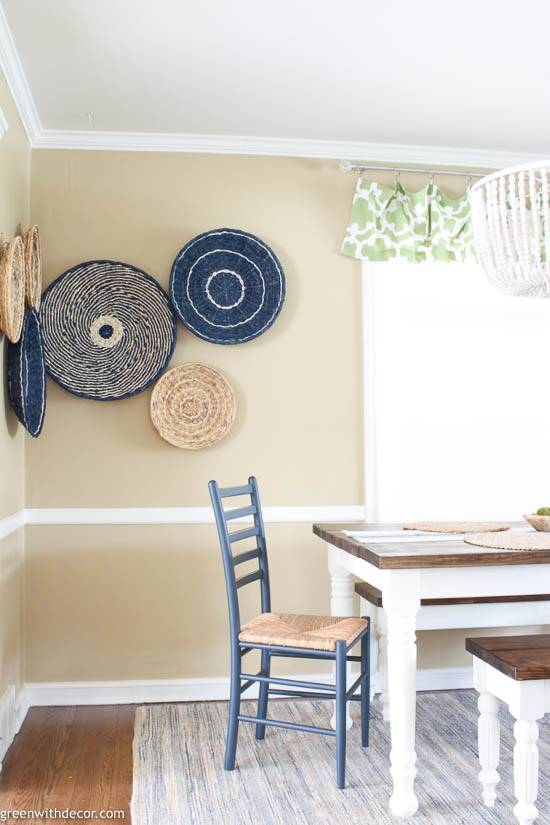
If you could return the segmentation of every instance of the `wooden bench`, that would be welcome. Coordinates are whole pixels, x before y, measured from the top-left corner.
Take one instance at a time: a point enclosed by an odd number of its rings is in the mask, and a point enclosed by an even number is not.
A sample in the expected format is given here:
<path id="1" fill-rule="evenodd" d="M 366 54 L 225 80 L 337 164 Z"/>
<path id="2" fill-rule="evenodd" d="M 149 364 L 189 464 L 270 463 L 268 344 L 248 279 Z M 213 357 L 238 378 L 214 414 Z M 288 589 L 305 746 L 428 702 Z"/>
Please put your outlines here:
<path id="1" fill-rule="evenodd" d="M 547 624 L 550 613 L 550 594 L 537 594 L 522 596 L 478 597 L 423 599 L 417 615 L 417 630 L 435 630 L 522 626 Z M 355 590 L 361 598 L 361 608 L 360 615 L 370 615 L 372 624 L 371 641 L 371 665 L 373 674 L 378 673 L 377 680 L 371 680 L 372 690 L 376 689 L 376 681 L 381 694 L 383 718 L 389 720 L 390 716 L 389 699 L 387 687 L 387 629 L 381 591 L 369 584 L 361 581 L 356 583 Z M 510 603 L 514 604 L 513 612 L 510 609 Z"/>
<path id="2" fill-rule="evenodd" d="M 515 744 L 514 751 L 514 783 L 517 802 L 513 812 L 521 825 L 531 825 L 538 814 L 535 804 L 538 790 L 538 720 L 550 711 L 550 634 L 537 635 L 471 638 L 466 639 L 466 648 L 474 657 L 474 685 L 479 693 L 478 749 L 481 768 L 479 775 L 484 805 L 492 807 L 496 799 L 495 788 L 500 779 L 498 772 L 500 743 L 499 700 L 505 702 L 516 720 L 514 727 Z"/>

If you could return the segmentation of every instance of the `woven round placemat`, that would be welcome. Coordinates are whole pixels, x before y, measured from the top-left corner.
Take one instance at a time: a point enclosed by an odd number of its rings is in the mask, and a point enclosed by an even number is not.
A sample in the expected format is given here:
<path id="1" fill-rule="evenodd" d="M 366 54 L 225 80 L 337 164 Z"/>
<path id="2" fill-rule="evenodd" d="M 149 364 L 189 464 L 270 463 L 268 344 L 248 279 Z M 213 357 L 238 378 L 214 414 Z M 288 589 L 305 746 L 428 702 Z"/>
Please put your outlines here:
<path id="1" fill-rule="evenodd" d="M 39 317 L 36 309 L 29 309 L 26 313 L 19 342 L 8 345 L 8 391 L 11 404 L 19 420 L 33 437 L 37 437 L 41 432 L 44 419 L 46 403 L 46 378 L 43 347 Z"/>
<path id="2" fill-rule="evenodd" d="M 37 225 L 33 225 L 28 229 L 23 238 L 24 246 L 25 282 L 25 298 L 27 306 L 37 309 L 39 309 L 41 301 L 42 285 L 41 243 L 39 229 Z"/>
<path id="3" fill-rule="evenodd" d="M 524 530 L 510 530 L 503 533 L 495 534 L 473 534 L 465 537 L 464 541 L 469 544 L 484 547 L 500 549 L 519 550 L 550 550 L 550 533 Z"/>
<path id="4" fill-rule="evenodd" d="M 116 400 L 140 393 L 161 375 L 169 363 L 175 346 L 177 322 L 167 295 L 154 278 L 131 264 L 106 260 L 83 262 L 61 274 L 44 292 L 40 313 L 42 324 L 46 365 L 49 375 L 66 390 L 77 395 L 96 400 Z"/>
<path id="5" fill-rule="evenodd" d="M 223 228 L 209 231 L 197 236 L 182 248 L 173 263 L 170 279 L 170 291 L 173 304 L 184 325 L 197 336 L 210 342 L 223 345 L 243 343 L 262 335 L 274 322 L 282 307 L 285 295 L 285 280 L 282 266 L 272 249 L 260 239 L 250 233 L 236 229 Z"/>
<path id="6" fill-rule="evenodd" d="M 232 388 L 224 376 L 215 369 L 199 363 L 187 363 L 168 370 L 156 384 L 151 397 L 151 419 L 160 436 L 169 443 L 180 448 L 194 450 L 211 446 L 223 438 L 230 430 L 236 416 L 236 400 Z"/>
<path id="7" fill-rule="evenodd" d="M 413 522 L 402 525 L 404 530 L 415 530 L 427 532 L 454 533 L 467 533 L 471 532 L 482 533 L 505 531 L 509 529 L 509 525 L 500 523 L 490 522 L 448 521 L 426 521 L 424 522 Z"/>
<path id="8" fill-rule="evenodd" d="M 20 336 L 24 317 L 25 303 L 25 285 L 24 252 L 23 243 L 21 237 L 15 237 L 3 246 L 0 258 L 0 328 L 9 340 L 14 343 L 18 341 Z"/>

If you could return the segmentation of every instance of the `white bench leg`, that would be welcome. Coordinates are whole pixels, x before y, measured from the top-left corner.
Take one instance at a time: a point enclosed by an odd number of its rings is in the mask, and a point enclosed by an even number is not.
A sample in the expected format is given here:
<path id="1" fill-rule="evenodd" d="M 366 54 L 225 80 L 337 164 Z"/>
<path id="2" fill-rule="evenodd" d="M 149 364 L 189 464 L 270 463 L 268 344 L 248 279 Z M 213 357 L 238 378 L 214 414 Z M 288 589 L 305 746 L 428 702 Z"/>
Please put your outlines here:
<path id="1" fill-rule="evenodd" d="M 378 666 L 379 682 L 381 694 L 382 712 L 383 719 L 390 722 L 390 708 L 388 684 L 388 658 L 387 654 L 388 640 L 386 616 L 382 608 L 378 609 Z"/>
<path id="2" fill-rule="evenodd" d="M 497 769 L 499 764 L 500 742 L 499 702 L 493 694 L 485 692 L 479 694 L 478 703 L 479 714 L 478 723 L 478 748 L 480 765 L 479 780 L 482 786 L 482 798 L 485 805 L 492 808 L 496 799 L 495 789 L 500 779 Z"/>
<path id="3" fill-rule="evenodd" d="M 537 745 L 538 733 L 538 725 L 536 721 L 518 718 L 514 726 L 514 734 L 516 743 L 514 749 L 514 776 L 515 796 L 518 801 L 514 809 L 514 813 L 521 825 L 531 825 L 539 814 L 535 804 L 538 792 L 538 749 Z"/>

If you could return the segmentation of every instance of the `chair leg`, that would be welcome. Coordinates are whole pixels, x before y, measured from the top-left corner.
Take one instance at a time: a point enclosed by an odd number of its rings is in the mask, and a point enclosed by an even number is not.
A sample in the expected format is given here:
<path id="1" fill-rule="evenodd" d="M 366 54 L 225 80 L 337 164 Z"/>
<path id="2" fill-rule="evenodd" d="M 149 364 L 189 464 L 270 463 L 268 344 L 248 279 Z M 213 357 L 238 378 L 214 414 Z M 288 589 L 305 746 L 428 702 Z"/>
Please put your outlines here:
<path id="1" fill-rule="evenodd" d="M 231 679 L 228 724 L 224 766 L 225 771 L 232 771 L 235 767 L 235 760 L 238 732 L 241 694 L 240 691 L 240 669 L 241 661 L 239 648 L 232 651 L 231 664 Z"/>
<path id="2" fill-rule="evenodd" d="M 370 637 L 370 620 L 369 623 L 369 629 L 361 641 L 361 673 L 368 673 L 361 685 L 361 741 L 362 747 L 368 747 L 369 743 L 370 702 L 370 654 L 371 650 Z"/>
<path id="3" fill-rule="evenodd" d="M 337 775 L 337 787 L 341 789 L 345 787 L 346 730 L 346 719 L 347 701 L 346 699 L 347 677 L 346 643 L 339 640 L 336 644 L 336 699 L 335 703 L 336 739 Z"/>
<path id="4" fill-rule="evenodd" d="M 269 683 L 260 683 L 257 716 L 260 718 L 267 718 L 268 698 Z M 261 655 L 261 674 L 264 676 L 270 676 L 270 670 L 271 658 L 268 650 L 262 650 Z M 265 724 L 256 724 L 255 738 L 258 740 L 263 740 L 265 736 Z"/>

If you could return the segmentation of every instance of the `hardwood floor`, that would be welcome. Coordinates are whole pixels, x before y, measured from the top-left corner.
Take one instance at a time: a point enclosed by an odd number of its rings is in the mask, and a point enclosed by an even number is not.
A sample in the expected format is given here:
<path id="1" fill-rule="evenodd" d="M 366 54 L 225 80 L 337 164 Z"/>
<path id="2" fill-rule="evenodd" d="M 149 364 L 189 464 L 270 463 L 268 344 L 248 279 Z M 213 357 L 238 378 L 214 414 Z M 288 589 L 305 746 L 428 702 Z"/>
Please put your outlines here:
<path id="1" fill-rule="evenodd" d="M 122 810 L 125 816 L 113 821 L 130 823 L 130 802 L 132 787 L 132 748 L 135 708 L 130 705 L 108 706 L 31 708 L 5 759 L 0 779 L 0 810 L 40 810 L 51 808 L 75 810 Z M 53 819 L 27 819 L 25 821 L 57 821 Z"/>

